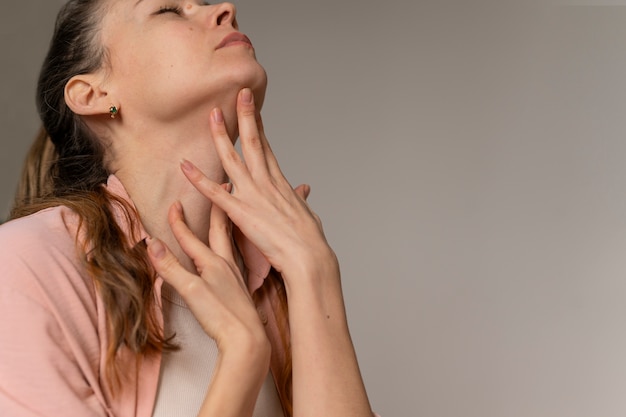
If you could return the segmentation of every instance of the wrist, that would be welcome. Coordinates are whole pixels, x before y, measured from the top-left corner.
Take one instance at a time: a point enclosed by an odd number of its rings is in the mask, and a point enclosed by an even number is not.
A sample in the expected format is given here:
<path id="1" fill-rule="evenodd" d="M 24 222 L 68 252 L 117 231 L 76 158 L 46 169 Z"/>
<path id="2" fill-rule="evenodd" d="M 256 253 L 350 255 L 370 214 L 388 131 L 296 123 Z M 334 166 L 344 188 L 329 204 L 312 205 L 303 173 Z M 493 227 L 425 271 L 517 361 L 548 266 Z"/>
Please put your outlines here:
<path id="1" fill-rule="evenodd" d="M 301 254 L 290 256 L 290 262 L 285 265 L 280 272 L 283 277 L 288 293 L 291 288 L 302 286 L 319 285 L 325 282 L 332 283 L 339 283 L 340 279 L 340 270 L 338 260 L 335 253 L 329 246 L 325 246 L 316 250 L 309 250 Z"/>
<path id="2" fill-rule="evenodd" d="M 333 252 L 331 257 L 327 257 L 322 261 L 315 263 L 302 262 L 283 274 L 289 307 L 290 322 L 296 327 L 300 325 L 308 328 L 321 326 L 325 327 L 329 326 L 344 330 L 347 325 L 345 307 L 341 283 L 340 267 Z"/>
<path id="3" fill-rule="evenodd" d="M 213 376 L 199 415 L 204 416 L 231 416 L 252 415 L 257 397 L 269 370 L 270 354 L 269 342 L 236 337 L 229 339 L 229 343 L 225 346 L 218 344 L 219 354 Z"/>
<path id="4" fill-rule="evenodd" d="M 256 331 L 243 332 L 241 335 L 232 335 L 227 340 L 217 341 L 221 359 L 224 362 L 247 366 L 251 365 L 268 368 L 271 354 L 271 345 L 263 328 Z"/>
<path id="5" fill-rule="evenodd" d="M 264 379 L 269 369 L 271 349 L 264 346 L 252 348 L 235 348 L 221 351 L 218 357 L 218 367 L 229 372 L 233 375 L 240 375 L 249 380 L 252 385 Z"/>

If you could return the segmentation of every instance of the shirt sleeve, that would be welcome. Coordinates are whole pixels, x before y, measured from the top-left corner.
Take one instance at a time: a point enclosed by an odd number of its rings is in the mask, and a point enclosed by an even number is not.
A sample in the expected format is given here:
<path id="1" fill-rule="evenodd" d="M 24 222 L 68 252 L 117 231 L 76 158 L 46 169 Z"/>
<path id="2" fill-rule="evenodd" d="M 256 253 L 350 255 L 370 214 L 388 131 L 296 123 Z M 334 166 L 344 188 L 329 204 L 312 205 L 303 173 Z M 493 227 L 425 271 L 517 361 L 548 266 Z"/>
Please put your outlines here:
<path id="1" fill-rule="evenodd" d="M 99 403 L 81 370 L 62 331 L 53 314 L 24 294 L 11 290 L 3 289 L 0 295 L 0 341 L 0 415 L 19 417 L 42 416 L 104 416 L 108 414 Z"/>
<path id="2" fill-rule="evenodd" d="M 73 261 L 75 252 L 72 240 L 55 239 L 47 234 L 39 235 L 31 233 L 28 229 L 6 224 L 0 232 L 0 326 L 0 416 L 23 417 L 48 417 L 57 416 L 74 417 L 111 416 L 100 388 L 100 350 L 97 326 L 97 315 L 93 292 Z"/>

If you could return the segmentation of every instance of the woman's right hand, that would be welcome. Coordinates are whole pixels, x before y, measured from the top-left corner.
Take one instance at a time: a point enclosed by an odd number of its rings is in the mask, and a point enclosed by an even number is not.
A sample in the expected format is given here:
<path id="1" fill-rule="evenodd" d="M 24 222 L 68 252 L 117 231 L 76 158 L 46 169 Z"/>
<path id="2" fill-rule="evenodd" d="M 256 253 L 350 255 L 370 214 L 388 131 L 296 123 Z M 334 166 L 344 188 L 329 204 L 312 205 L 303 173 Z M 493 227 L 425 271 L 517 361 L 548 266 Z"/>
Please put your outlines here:
<path id="1" fill-rule="evenodd" d="M 232 226 L 225 213 L 216 205 L 212 206 L 208 246 L 201 242 L 186 225 L 181 204 L 176 202 L 170 209 L 168 219 L 174 235 L 183 250 L 193 261 L 198 274 L 186 270 L 163 242 L 154 238 L 147 239 L 149 257 L 157 273 L 181 295 L 206 333 L 216 341 L 219 351 L 218 362 L 199 415 L 206 416 L 234 417 L 251 416 L 260 390 L 269 368 L 271 347 L 262 324 L 235 260 L 231 234 Z"/>
<path id="2" fill-rule="evenodd" d="M 197 270 L 197 275 L 184 268 L 163 242 L 155 238 L 147 239 L 149 257 L 157 273 L 181 295 L 206 333 L 216 340 L 220 352 L 233 347 L 254 344 L 261 351 L 265 350 L 263 344 L 269 344 L 264 329 L 252 300 L 245 286 L 242 275 L 236 263 L 233 250 L 230 221 L 222 210 L 216 205 L 212 206 L 209 234 L 209 247 L 201 242 L 185 224 L 182 206 L 177 202 L 169 209 L 168 218 L 172 232 L 183 250 L 193 261 Z"/>

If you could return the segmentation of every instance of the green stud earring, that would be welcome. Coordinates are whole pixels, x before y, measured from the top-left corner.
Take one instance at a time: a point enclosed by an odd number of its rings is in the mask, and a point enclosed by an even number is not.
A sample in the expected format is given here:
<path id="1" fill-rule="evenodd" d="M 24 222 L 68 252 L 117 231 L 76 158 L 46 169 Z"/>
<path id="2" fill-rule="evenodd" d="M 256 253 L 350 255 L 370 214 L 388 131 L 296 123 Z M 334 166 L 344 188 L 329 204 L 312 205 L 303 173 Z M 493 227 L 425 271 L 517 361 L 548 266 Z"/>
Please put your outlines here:
<path id="1" fill-rule="evenodd" d="M 117 107 L 115 106 L 111 106 L 109 110 L 110 116 L 113 119 L 115 119 L 118 113 L 119 112 Z"/>

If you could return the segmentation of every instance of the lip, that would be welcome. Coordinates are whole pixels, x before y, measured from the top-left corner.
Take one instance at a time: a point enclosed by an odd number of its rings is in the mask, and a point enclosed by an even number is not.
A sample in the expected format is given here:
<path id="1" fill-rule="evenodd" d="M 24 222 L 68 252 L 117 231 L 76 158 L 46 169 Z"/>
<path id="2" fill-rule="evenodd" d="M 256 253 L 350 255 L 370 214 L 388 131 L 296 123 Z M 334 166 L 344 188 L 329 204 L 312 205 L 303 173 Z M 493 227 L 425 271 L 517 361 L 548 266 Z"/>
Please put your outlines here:
<path id="1" fill-rule="evenodd" d="M 224 47 L 233 45 L 242 44 L 251 47 L 253 46 L 249 38 L 245 35 L 239 32 L 233 32 L 225 37 L 218 45 L 216 48 L 216 50 Z"/>

